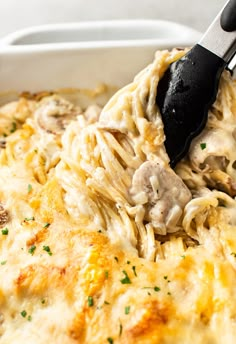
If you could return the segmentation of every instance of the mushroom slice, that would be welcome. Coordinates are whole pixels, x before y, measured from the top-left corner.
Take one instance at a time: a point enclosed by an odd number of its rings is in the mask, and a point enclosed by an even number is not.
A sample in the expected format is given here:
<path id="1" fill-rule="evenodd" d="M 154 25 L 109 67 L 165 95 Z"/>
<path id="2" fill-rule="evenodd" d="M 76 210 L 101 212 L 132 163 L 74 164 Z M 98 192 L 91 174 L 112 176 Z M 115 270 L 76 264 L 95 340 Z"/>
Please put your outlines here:
<path id="1" fill-rule="evenodd" d="M 39 102 L 39 105 L 35 113 L 35 117 L 39 127 L 46 131 L 47 133 L 56 134 L 62 134 L 66 127 L 71 121 L 76 119 L 76 116 L 81 113 L 81 109 L 75 106 L 71 103 L 63 98 L 56 95 L 44 98 Z"/>
<path id="2" fill-rule="evenodd" d="M 8 212 L 0 202 L 0 227 L 3 227 L 9 220 L 9 216 Z"/>
<path id="3" fill-rule="evenodd" d="M 165 167 L 156 162 L 149 161 L 142 164 L 136 171 L 133 176 L 131 190 L 130 188 L 130 193 L 133 199 L 136 204 L 141 203 L 145 208 L 145 220 L 151 222 L 154 228 L 160 229 L 159 233 L 166 234 L 166 232 L 174 232 L 179 229 L 177 226 L 182 215 L 184 206 L 191 200 L 191 193 L 179 176 L 176 175 L 173 170 L 166 166 Z"/>

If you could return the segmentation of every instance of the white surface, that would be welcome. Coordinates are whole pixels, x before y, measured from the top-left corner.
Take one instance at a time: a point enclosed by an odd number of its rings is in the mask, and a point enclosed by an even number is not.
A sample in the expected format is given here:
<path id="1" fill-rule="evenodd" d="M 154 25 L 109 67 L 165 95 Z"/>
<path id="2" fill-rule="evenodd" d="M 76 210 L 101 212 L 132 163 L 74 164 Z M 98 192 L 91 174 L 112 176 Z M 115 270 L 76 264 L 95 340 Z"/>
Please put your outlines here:
<path id="1" fill-rule="evenodd" d="M 79 43 L 79 47 L 83 46 L 90 47 L 109 45 L 110 46 L 120 45 L 137 46 L 150 44 L 154 46 L 167 43 L 172 46 L 176 44 L 183 44 L 185 46 L 198 40 L 201 35 L 199 32 L 183 25 L 167 21 L 157 20 L 128 20 L 94 21 L 75 23 L 51 24 L 31 27 L 26 29 L 20 30 L 6 36 L 0 42 L 2 47 L 7 46 L 14 48 L 18 46 L 41 45 L 67 43 Z"/>
<path id="2" fill-rule="evenodd" d="M 19 29 L 35 25 L 65 22 L 74 22 L 92 20 L 127 19 L 144 18 L 170 20 L 184 24 L 202 31 L 204 31 L 225 2 L 225 0 L 126 0 L 0 0 L 0 37 Z"/>
<path id="3" fill-rule="evenodd" d="M 1 66 L 0 71 L 0 91 L 16 90 L 20 92 L 29 90 L 32 92 L 44 90 L 54 90 L 60 88 L 95 88 L 98 84 L 105 83 L 113 86 L 120 87 L 132 81 L 137 72 L 152 62 L 154 53 L 157 49 L 170 48 L 177 46 L 188 46 L 194 44 L 198 38 L 198 34 L 191 29 L 178 24 L 160 21 L 147 21 L 107 22 L 94 22 L 86 24 L 63 25 L 43 28 L 37 34 L 37 43 L 40 43 L 40 35 L 48 31 L 55 37 L 57 33 L 62 36 L 70 31 L 85 39 L 88 35 L 91 41 L 80 43 L 76 42 L 45 44 L 45 35 L 43 35 L 43 44 L 14 45 L 14 41 L 24 43 L 30 36 L 32 44 L 32 34 L 38 30 L 27 30 L 13 36 L 1 44 L 0 55 Z M 139 40 L 135 33 L 140 27 L 144 33 L 155 29 L 155 38 Z M 96 39 L 98 26 L 101 34 L 99 40 L 93 41 L 93 34 Z M 102 41 L 103 33 L 106 39 L 109 31 L 109 40 Z M 127 33 L 127 37 L 123 35 L 124 28 Z M 132 34 L 133 40 L 127 40 Z"/>

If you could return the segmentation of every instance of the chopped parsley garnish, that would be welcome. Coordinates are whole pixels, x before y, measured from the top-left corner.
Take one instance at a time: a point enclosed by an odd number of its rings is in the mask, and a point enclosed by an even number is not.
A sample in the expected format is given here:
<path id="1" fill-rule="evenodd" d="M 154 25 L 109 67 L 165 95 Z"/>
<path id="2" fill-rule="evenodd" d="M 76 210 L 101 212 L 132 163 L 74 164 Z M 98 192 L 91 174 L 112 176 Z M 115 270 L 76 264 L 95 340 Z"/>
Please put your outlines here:
<path id="1" fill-rule="evenodd" d="M 36 250 L 36 246 L 34 245 L 33 245 L 29 248 L 28 252 L 32 255 L 33 255 L 35 250 Z"/>
<path id="2" fill-rule="evenodd" d="M 156 292 L 159 292 L 161 289 L 157 286 L 153 287 L 144 287 L 141 289 L 152 289 Z M 150 293 L 150 295 L 151 295 L 151 294 Z"/>
<path id="3" fill-rule="evenodd" d="M 50 225 L 50 223 L 46 222 L 43 226 L 43 228 L 48 228 Z"/>
<path id="4" fill-rule="evenodd" d="M 132 266 L 132 270 L 133 270 L 135 276 L 137 277 L 136 268 L 135 266 Z"/>
<path id="5" fill-rule="evenodd" d="M 130 264 L 130 261 L 127 261 L 127 264 Z"/>
<path id="6" fill-rule="evenodd" d="M 10 133 L 14 133 L 16 131 L 17 127 L 16 122 L 14 122 L 13 121 L 12 126 L 10 130 Z"/>
<path id="7" fill-rule="evenodd" d="M 31 321 L 32 320 L 32 316 L 30 314 L 27 318 L 28 321 Z"/>
<path id="8" fill-rule="evenodd" d="M 43 250 L 47 252 L 51 257 L 52 253 L 49 246 L 43 246 Z"/>
<path id="9" fill-rule="evenodd" d="M 88 306 L 91 307 L 94 305 L 93 297 L 92 296 L 88 296 Z"/>
<path id="10" fill-rule="evenodd" d="M 110 305 L 110 303 L 106 301 L 104 301 L 104 304 L 109 305 Z"/>
<path id="11" fill-rule="evenodd" d="M 184 259 L 187 257 L 185 255 L 181 255 L 181 258 Z"/>
<path id="12" fill-rule="evenodd" d="M 126 306 L 125 309 L 125 313 L 126 315 L 130 313 L 130 306 Z"/>
<path id="13" fill-rule="evenodd" d="M 164 276 L 164 279 L 167 280 L 168 278 L 168 276 Z"/>
<path id="14" fill-rule="evenodd" d="M 109 275 L 109 273 L 106 269 L 104 272 L 105 276 L 105 279 L 108 279 Z"/>
<path id="15" fill-rule="evenodd" d="M 2 229 L 1 233 L 2 231 L 2 235 L 8 235 L 9 231 L 8 228 L 3 228 L 5 229 Z"/>
<path id="16" fill-rule="evenodd" d="M 1 265 L 5 265 L 7 263 L 6 259 L 5 261 L 3 261 L 2 260 Z"/>
<path id="17" fill-rule="evenodd" d="M 119 259 L 118 258 L 118 257 L 115 256 L 114 258 L 118 264 Z"/>
<path id="18" fill-rule="evenodd" d="M 27 313 L 24 309 L 21 313 L 21 316 L 25 318 L 27 315 Z"/>
<path id="19" fill-rule="evenodd" d="M 161 289 L 159 287 L 155 286 L 154 289 L 155 292 L 159 292 Z"/>
<path id="20" fill-rule="evenodd" d="M 98 230 L 98 233 L 102 233 L 102 230 Z"/>
<path id="21" fill-rule="evenodd" d="M 33 217 L 26 218 L 28 217 L 24 218 L 24 221 L 28 222 L 29 221 L 34 221 L 36 219 Z"/>
<path id="22" fill-rule="evenodd" d="M 29 194 L 32 190 L 32 185 L 30 184 L 28 184 L 28 192 Z"/>
<path id="23" fill-rule="evenodd" d="M 170 291 L 169 293 L 168 291 L 167 295 L 171 295 Z"/>
<path id="24" fill-rule="evenodd" d="M 112 338 L 110 337 L 108 337 L 107 340 L 109 344 L 113 344 L 114 342 Z"/>
<path id="25" fill-rule="evenodd" d="M 236 253 L 234 252 L 233 252 L 230 254 L 236 258 Z"/>
<path id="26" fill-rule="evenodd" d="M 42 304 L 45 304 L 46 302 L 45 298 L 44 300 L 43 298 L 41 301 Z"/>
<path id="27" fill-rule="evenodd" d="M 206 147 L 206 143 L 200 143 L 200 146 L 203 151 Z"/>
<path id="28" fill-rule="evenodd" d="M 123 284 L 131 284 L 131 281 L 126 271 L 124 270 L 122 271 L 125 276 L 124 278 L 119 281 Z"/>
<path id="29" fill-rule="evenodd" d="M 119 331 L 119 336 L 121 336 L 122 335 L 123 327 L 121 323 L 120 322 Z"/>

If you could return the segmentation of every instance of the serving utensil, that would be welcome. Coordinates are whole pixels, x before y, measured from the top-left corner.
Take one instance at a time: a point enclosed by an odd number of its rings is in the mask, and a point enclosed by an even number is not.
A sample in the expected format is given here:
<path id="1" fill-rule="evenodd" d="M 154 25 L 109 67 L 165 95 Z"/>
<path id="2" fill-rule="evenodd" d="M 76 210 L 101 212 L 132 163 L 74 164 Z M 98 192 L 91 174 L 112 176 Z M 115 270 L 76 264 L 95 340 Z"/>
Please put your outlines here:
<path id="1" fill-rule="evenodd" d="M 236 0 L 229 0 L 217 16 L 206 32 L 199 42 L 183 57 L 170 65 L 159 83 L 157 93 L 157 103 L 160 109 L 166 138 L 165 143 L 166 150 L 169 156 L 171 167 L 174 167 L 179 160 L 186 154 L 193 138 L 201 132 L 207 121 L 207 116 L 209 108 L 215 101 L 221 74 L 225 68 L 232 68 L 231 63 L 236 51 Z"/>

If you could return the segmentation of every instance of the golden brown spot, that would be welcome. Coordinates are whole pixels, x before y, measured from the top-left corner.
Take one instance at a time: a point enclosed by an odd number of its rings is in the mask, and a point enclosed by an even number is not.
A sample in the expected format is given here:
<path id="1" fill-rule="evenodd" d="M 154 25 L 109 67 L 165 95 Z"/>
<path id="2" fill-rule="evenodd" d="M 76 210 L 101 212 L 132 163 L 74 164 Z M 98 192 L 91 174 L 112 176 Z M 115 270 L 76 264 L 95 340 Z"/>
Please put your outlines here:
<path id="1" fill-rule="evenodd" d="M 86 327 L 85 320 L 85 316 L 83 310 L 80 311 L 82 312 L 78 312 L 75 316 L 73 320 L 71 325 L 69 325 L 68 332 L 68 334 L 72 339 L 77 340 L 82 342 L 84 333 L 85 325 Z"/>
<path id="2" fill-rule="evenodd" d="M 69 279 L 66 273 L 66 268 L 64 268 L 53 266 L 34 265 L 30 265 L 22 269 L 18 277 L 15 281 L 16 289 L 17 293 L 24 294 L 43 295 L 41 294 L 48 290 L 53 290 L 53 288 L 57 288 L 64 289 L 66 294 L 69 289 L 67 278 Z M 70 285 L 70 289 L 73 290 L 73 285 Z"/>
<path id="3" fill-rule="evenodd" d="M 47 228 L 43 228 L 41 229 L 29 239 L 27 241 L 27 246 L 31 246 L 39 243 L 45 240 L 48 233 L 48 229 Z"/>
<path id="4" fill-rule="evenodd" d="M 200 315 L 200 319 L 204 325 L 208 325 L 210 320 L 208 312 L 202 312 Z"/>
<path id="5" fill-rule="evenodd" d="M 149 303 L 141 305 L 134 316 L 134 322 L 132 327 L 127 330 L 127 334 L 133 338 L 140 336 L 144 336 L 153 332 L 160 331 L 160 328 L 164 326 L 168 321 L 169 316 L 170 312 L 170 307 L 164 304 L 157 301 L 158 300 L 154 300 Z"/>
<path id="6" fill-rule="evenodd" d="M 42 98 L 50 96 L 54 94 L 54 92 L 50 91 L 44 91 L 36 93 L 32 93 L 27 91 L 25 91 L 20 94 L 20 97 L 25 98 L 27 100 L 31 100 L 40 101 Z"/>
<path id="7" fill-rule="evenodd" d="M 58 214 L 64 215 L 65 218 L 67 218 L 67 214 L 64 203 L 63 196 L 63 191 L 56 178 L 49 180 L 43 187 L 42 190 L 36 199 L 40 199 L 39 212 L 44 222 L 49 222 L 49 223 L 53 222 L 54 216 L 58 218 Z"/>

